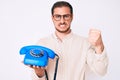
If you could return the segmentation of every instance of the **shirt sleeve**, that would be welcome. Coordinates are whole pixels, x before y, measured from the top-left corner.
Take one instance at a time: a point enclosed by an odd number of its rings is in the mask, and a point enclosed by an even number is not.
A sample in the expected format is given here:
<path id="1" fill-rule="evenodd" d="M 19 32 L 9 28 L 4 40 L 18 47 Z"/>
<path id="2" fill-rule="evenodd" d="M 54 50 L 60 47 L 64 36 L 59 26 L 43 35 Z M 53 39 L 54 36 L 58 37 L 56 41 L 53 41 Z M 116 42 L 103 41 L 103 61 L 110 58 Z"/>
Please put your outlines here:
<path id="1" fill-rule="evenodd" d="M 105 48 L 101 54 L 99 54 L 95 53 L 95 49 L 94 48 L 90 48 L 88 51 L 87 56 L 87 63 L 91 70 L 97 74 L 102 75 L 100 76 L 104 76 L 107 72 L 108 63 L 108 59 L 106 50 Z"/>

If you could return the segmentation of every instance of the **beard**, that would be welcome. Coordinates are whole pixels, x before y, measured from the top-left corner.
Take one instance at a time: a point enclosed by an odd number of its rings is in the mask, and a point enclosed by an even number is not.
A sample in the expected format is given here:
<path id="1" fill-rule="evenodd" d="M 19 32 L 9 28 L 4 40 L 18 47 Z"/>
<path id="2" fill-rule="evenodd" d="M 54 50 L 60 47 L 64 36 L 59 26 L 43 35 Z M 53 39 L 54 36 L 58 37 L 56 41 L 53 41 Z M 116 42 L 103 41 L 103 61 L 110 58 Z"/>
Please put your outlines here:
<path id="1" fill-rule="evenodd" d="M 56 28 L 57 31 L 61 33 L 67 33 L 70 29 L 70 27 L 67 28 L 63 30 L 63 29 Z M 66 26 L 68 24 L 64 23 L 60 23 L 59 26 L 64 25 Z"/>
<path id="2" fill-rule="evenodd" d="M 67 33 L 70 29 L 70 27 L 68 27 L 68 28 L 64 30 L 59 30 L 61 29 L 56 28 L 57 31 L 61 33 Z"/>

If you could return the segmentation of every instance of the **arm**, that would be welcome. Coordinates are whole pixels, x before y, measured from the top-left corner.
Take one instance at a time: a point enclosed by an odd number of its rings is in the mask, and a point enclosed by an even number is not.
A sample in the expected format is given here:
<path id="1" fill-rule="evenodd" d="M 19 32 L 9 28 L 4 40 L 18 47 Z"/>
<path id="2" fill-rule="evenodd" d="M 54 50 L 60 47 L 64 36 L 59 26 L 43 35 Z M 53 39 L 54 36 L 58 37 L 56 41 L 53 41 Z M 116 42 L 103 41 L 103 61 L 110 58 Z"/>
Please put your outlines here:
<path id="1" fill-rule="evenodd" d="M 106 51 L 104 47 L 103 40 L 102 42 L 101 32 L 99 30 L 93 29 L 91 31 L 90 29 L 89 35 L 89 39 L 88 39 L 91 46 L 88 51 L 87 62 L 92 71 L 100 75 L 105 75 L 107 71 L 108 61 L 108 59 Z"/>

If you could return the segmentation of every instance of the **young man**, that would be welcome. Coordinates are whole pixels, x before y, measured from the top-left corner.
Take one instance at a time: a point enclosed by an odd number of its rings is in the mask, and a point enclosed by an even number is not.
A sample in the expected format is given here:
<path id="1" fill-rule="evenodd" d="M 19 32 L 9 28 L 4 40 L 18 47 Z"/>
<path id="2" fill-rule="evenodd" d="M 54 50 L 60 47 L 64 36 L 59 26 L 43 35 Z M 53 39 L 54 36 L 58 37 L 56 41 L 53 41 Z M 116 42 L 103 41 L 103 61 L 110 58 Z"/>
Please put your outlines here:
<path id="1" fill-rule="evenodd" d="M 84 80 L 85 76 L 86 66 L 89 66 L 90 69 L 97 74 L 102 75 L 102 76 L 106 74 L 107 70 L 108 62 L 108 60 L 104 45 L 102 39 L 101 33 L 100 31 L 95 29 L 91 29 L 89 33 L 89 37 L 87 38 L 82 37 L 77 35 L 72 32 L 71 27 L 71 23 L 73 19 L 73 9 L 71 5 L 67 2 L 63 1 L 59 1 L 54 4 L 51 10 L 52 18 L 55 28 L 55 33 L 54 33 L 50 36 L 39 40 L 37 45 L 41 45 L 49 48 L 53 50 L 57 54 L 58 54 L 60 58 L 59 61 L 58 70 L 56 80 Z M 32 66 L 33 70 L 34 70 L 33 75 L 33 80 L 45 80 L 45 70 L 42 68 L 36 66 Z M 55 64 L 55 60 L 49 60 L 49 63 L 47 67 L 46 67 L 49 79 L 49 80 L 53 80 Z"/>

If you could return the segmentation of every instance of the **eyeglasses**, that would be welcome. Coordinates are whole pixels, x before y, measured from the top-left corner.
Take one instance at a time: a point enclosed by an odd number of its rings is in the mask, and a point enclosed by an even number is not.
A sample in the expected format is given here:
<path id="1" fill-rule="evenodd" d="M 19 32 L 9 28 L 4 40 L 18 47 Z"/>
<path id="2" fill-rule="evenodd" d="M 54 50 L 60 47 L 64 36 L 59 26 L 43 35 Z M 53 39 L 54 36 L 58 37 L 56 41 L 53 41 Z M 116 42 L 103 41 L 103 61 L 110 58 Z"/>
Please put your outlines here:
<path id="1" fill-rule="evenodd" d="M 57 21 L 60 21 L 63 16 L 63 19 L 67 21 L 71 19 L 71 15 L 69 14 L 62 15 L 56 14 L 52 16 L 54 17 L 53 18 Z"/>

